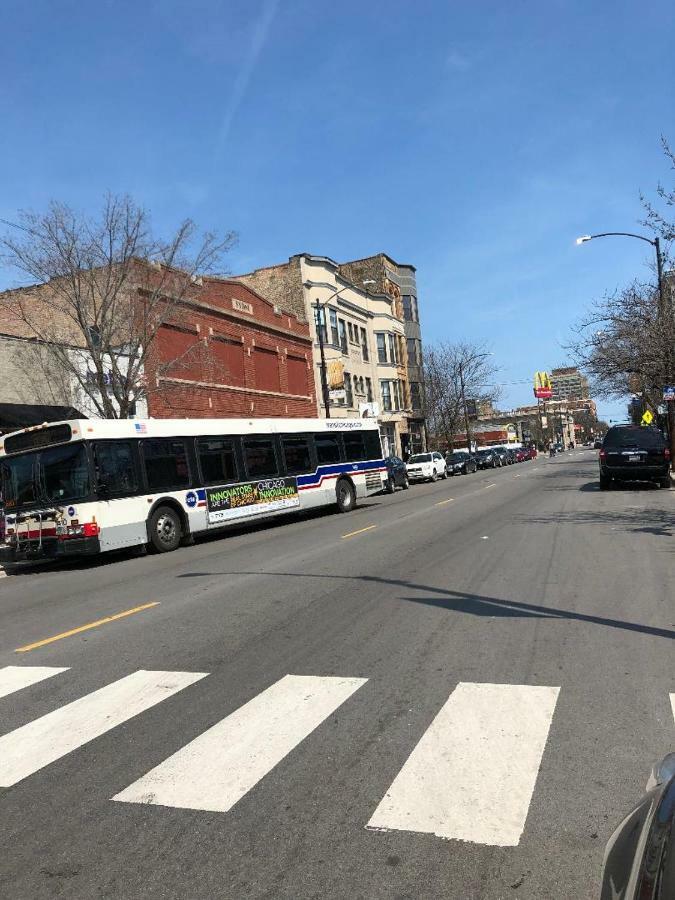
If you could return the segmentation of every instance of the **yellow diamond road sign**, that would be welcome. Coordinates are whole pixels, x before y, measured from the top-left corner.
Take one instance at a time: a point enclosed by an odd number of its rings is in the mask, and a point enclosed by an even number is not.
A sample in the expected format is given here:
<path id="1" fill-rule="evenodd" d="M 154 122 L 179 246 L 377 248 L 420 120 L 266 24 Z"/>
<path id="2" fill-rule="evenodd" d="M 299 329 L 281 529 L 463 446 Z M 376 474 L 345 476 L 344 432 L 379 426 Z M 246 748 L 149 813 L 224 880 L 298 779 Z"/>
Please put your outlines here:
<path id="1" fill-rule="evenodd" d="M 641 420 L 643 425 L 650 425 L 652 422 L 654 417 L 651 411 L 647 410 L 643 415 Z"/>

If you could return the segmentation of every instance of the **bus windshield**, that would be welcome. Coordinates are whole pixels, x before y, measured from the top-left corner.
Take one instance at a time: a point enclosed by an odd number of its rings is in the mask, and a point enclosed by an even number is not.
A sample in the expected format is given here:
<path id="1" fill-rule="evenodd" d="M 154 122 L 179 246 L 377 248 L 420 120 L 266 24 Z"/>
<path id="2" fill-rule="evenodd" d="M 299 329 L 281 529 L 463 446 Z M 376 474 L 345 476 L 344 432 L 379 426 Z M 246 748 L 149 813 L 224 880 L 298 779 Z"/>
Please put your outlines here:
<path id="1" fill-rule="evenodd" d="M 82 499 L 90 494 L 90 479 L 87 452 L 83 443 L 72 443 L 35 452 L 3 458 L 0 464 L 2 478 L 2 491 L 5 509 L 9 511 L 37 505 L 60 505 Z"/>

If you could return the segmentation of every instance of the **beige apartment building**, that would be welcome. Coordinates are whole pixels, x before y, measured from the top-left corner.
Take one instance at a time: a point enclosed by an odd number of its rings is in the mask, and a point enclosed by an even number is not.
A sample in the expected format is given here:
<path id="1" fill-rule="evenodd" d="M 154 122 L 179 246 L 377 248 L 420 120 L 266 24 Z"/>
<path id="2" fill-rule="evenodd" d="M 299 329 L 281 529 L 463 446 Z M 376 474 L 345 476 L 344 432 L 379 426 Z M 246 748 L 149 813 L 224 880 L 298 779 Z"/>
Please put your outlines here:
<path id="1" fill-rule="evenodd" d="M 379 423 L 385 452 L 400 455 L 409 448 L 407 417 L 411 406 L 407 367 L 405 329 L 400 294 L 379 292 L 374 280 L 365 278 L 360 283 L 348 279 L 339 263 L 327 257 L 299 253 L 285 263 L 234 276 L 283 309 L 291 311 L 309 323 L 313 345 L 315 384 L 319 415 L 323 417 L 327 412 L 323 398 L 319 330 L 323 341 L 327 377 L 329 385 L 328 413 L 332 418 L 376 417 Z"/>

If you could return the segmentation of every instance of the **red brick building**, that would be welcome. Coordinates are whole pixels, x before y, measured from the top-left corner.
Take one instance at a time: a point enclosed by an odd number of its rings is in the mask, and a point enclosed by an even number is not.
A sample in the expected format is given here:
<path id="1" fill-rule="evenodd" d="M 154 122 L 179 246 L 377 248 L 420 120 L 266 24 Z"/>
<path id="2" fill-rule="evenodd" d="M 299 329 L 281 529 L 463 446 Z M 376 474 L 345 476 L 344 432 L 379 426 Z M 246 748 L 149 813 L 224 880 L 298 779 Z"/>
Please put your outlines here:
<path id="1" fill-rule="evenodd" d="M 291 313 L 283 311 L 240 282 L 204 277 L 181 302 L 171 323 L 162 325 L 156 336 L 152 359 L 146 367 L 148 386 L 148 412 L 151 417 L 315 417 L 317 412 L 312 365 L 312 345 L 308 326 Z"/>

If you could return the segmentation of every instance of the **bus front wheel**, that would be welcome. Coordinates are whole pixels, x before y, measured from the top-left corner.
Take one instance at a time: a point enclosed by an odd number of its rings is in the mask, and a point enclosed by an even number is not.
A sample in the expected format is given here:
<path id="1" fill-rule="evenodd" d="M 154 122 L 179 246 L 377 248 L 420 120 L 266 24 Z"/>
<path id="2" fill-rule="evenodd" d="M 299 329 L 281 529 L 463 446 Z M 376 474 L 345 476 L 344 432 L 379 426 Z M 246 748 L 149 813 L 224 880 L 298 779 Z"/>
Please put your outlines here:
<path id="1" fill-rule="evenodd" d="M 356 506 L 356 496 L 354 488 L 352 484 L 349 480 L 343 478 L 338 481 L 336 488 L 336 499 L 339 512 L 344 513 L 351 511 Z"/>
<path id="2" fill-rule="evenodd" d="M 179 546 L 182 536 L 182 530 L 180 518 L 177 512 L 168 506 L 159 506 L 149 519 L 149 538 L 151 548 L 156 552 L 161 553 L 175 550 Z"/>

